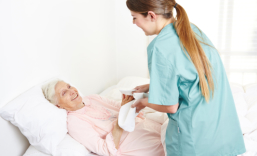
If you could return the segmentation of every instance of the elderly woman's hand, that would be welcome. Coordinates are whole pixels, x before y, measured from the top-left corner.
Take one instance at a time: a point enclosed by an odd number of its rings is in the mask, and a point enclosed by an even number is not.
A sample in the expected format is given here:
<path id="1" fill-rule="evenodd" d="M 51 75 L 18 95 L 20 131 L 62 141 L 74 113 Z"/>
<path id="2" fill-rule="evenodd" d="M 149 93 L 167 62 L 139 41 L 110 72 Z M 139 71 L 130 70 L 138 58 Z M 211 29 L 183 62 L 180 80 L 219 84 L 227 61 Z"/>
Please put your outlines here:
<path id="1" fill-rule="evenodd" d="M 123 130 L 118 124 L 118 119 L 114 125 L 114 127 L 112 131 L 113 139 L 116 149 L 120 148 L 119 147 L 120 139 L 123 132 Z M 135 99 L 134 98 L 134 97 L 130 95 L 126 95 L 122 94 L 122 99 L 121 106 L 122 106 L 127 103 Z"/>
<path id="2" fill-rule="evenodd" d="M 134 98 L 134 97 L 130 95 L 126 95 L 122 94 L 122 99 L 121 106 L 122 106 L 127 103 L 135 99 Z"/>

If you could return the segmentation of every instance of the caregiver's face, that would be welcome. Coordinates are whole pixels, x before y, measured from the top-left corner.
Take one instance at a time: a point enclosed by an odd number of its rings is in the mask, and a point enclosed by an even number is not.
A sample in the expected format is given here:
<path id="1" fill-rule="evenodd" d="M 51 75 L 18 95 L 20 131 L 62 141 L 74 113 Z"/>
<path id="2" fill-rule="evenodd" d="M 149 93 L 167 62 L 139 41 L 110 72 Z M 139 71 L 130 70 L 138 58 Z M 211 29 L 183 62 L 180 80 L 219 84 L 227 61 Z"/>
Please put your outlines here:
<path id="1" fill-rule="evenodd" d="M 79 94 L 77 89 L 62 81 L 60 81 L 56 84 L 55 89 L 55 95 L 57 98 L 57 107 L 65 109 L 70 111 L 74 111 L 81 108 L 82 104 L 83 105 L 81 96 Z"/>
<path id="2" fill-rule="evenodd" d="M 145 35 L 154 35 L 155 33 L 155 22 L 153 22 L 153 20 L 150 14 L 149 13 L 146 17 L 139 13 L 131 11 L 131 15 L 133 18 L 133 24 L 135 24 L 145 32 Z"/>

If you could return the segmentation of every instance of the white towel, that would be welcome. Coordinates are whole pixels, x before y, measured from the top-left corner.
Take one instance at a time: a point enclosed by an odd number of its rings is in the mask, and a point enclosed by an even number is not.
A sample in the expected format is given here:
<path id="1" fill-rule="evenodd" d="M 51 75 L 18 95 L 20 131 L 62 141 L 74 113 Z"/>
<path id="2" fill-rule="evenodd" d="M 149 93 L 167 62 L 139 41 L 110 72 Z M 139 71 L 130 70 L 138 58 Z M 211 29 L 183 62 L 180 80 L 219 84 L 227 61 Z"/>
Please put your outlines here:
<path id="1" fill-rule="evenodd" d="M 136 114 L 136 108 L 131 108 L 131 105 L 135 103 L 138 100 L 143 98 L 148 97 L 148 93 L 134 93 L 133 96 L 136 99 L 123 105 L 120 109 L 118 120 L 118 123 L 121 128 L 126 131 L 130 132 L 134 131 L 135 127 L 135 119 L 138 114 L 137 112 Z M 132 95 L 132 91 L 136 91 L 134 90 L 120 90 L 122 94 L 128 95 Z"/>

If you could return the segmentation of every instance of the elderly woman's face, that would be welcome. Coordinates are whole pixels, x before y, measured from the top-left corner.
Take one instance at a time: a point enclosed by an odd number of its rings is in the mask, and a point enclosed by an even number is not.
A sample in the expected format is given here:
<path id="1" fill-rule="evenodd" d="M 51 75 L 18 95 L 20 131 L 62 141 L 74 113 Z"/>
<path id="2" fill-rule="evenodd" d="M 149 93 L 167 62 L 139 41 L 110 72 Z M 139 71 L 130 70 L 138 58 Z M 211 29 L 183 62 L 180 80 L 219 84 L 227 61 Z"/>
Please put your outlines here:
<path id="1" fill-rule="evenodd" d="M 56 84 L 55 89 L 55 95 L 57 98 L 57 107 L 65 109 L 70 111 L 74 111 L 81 108 L 82 106 L 83 105 L 81 96 L 79 94 L 77 89 L 62 81 L 60 81 Z"/>

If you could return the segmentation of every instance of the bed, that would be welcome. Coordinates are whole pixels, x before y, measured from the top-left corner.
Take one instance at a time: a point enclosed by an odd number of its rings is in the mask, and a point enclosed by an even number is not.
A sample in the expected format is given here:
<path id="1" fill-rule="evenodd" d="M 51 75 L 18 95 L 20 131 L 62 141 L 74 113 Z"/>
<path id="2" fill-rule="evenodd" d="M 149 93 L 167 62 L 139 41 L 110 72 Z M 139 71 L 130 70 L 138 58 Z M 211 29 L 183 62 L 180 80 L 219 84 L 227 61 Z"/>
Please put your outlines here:
<path id="1" fill-rule="evenodd" d="M 241 156 L 257 156 L 257 91 L 257 84 L 253 84 L 245 86 L 235 85 L 237 84 L 231 84 L 231 87 L 233 94 L 242 130 L 247 151 L 247 152 Z M 48 156 L 50 155 L 38 151 L 35 147 L 31 146 L 27 139 L 20 131 L 17 127 L 13 125 L 9 122 L 0 117 L 1 132 L 0 137 L 0 155 L 17 156 Z M 121 101 L 121 95 L 119 91 L 120 88 L 133 88 L 138 85 L 146 84 L 150 82 L 150 80 L 146 78 L 136 77 L 125 77 L 119 81 L 116 85 L 109 87 L 99 94 L 100 95 L 114 100 Z M 66 135 L 62 142 L 58 145 L 58 149 L 62 151 L 59 155 L 64 156 L 71 156 L 82 155 L 87 156 L 96 155 L 89 151 L 80 144 L 73 139 L 67 134 Z M 144 109 L 145 117 L 154 120 L 163 124 L 162 129 L 162 141 L 164 145 L 165 131 L 167 126 L 168 120 L 167 115 L 164 113 L 157 112 L 149 108 Z"/>

